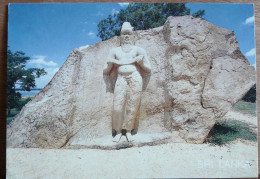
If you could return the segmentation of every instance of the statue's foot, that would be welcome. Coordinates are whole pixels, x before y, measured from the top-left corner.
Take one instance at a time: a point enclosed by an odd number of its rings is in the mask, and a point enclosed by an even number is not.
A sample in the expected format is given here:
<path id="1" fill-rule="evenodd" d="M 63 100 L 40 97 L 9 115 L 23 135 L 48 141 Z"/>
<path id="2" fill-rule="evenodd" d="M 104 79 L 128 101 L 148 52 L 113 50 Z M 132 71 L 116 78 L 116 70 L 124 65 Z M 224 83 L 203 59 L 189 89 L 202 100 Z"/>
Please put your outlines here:
<path id="1" fill-rule="evenodd" d="M 132 131 L 133 131 L 132 129 L 131 134 L 126 132 L 128 131 L 126 129 L 122 129 L 121 132 L 121 136 L 119 140 L 120 140 L 122 136 L 125 136 L 128 143 L 129 142 L 134 141 Z"/>
<path id="2" fill-rule="evenodd" d="M 121 131 L 122 135 L 126 136 L 127 130 L 126 129 L 122 129 Z"/>
<path id="3" fill-rule="evenodd" d="M 133 135 L 129 133 L 127 136 L 128 142 L 130 142 L 134 141 L 134 136 Z"/>
<path id="4" fill-rule="evenodd" d="M 116 130 L 112 129 L 112 132 L 113 140 L 111 141 L 116 142 L 120 142 L 120 141 L 123 135 L 124 137 L 125 135 L 127 142 L 129 142 L 133 141 L 133 135 L 130 135 L 129 132 L 127 136 L 127 130 L 126 129 L 122 129 L 121 131 L 121 135 L 117 135 L 117 134 Z"/>
<path id="5" fill-rule="evenodd" d="M 127 130 L 126 129 L 122 129 L 121 132 L 121 136 L 119 140 L 120 142 L 121 137 L 124 136 L 125 136 L 128 142 L 129 142 L 127 136 Z"/>
<path id="6" fill-rule="evenodd" d="M 117 135 L 111 140 L 114 142 L 118 143 L 120 140 L 122 136 L 123 135 Z"/>
<path id="7" fill-rule="evenodd" d="M 113 138 L 117 135 L 117 131 L 114 129 L 112 129 L 112 136 Z"/>

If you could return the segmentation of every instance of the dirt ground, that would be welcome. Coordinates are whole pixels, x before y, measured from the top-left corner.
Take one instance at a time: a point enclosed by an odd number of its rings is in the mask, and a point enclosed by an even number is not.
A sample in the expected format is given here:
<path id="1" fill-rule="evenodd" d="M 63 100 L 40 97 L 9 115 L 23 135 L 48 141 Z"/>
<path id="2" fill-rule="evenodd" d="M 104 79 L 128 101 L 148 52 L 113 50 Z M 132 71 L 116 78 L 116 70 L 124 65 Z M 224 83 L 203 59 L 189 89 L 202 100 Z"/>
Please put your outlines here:
<path id="1" fill-rule="evenodd" d="M 170 178 L 183 178 L 197 177 L 201 178 L 208 177 L 258 177 L 258 151 L 256 142 L 240 141 L 238 140 L 226 146 L 211 146 L 208 144 L 194 144 L 172 143 L 154 146 L 150 146 L 136 147 L 118 150 L 79 149 L 75 150 L 69 149 L 37 149 L 7 148 L 7 178 L 11 179 L 16 178 L 56 178 L 71 178 L 75 179 L 80 178 Z M 238 120 L 256 125 L 257 121 L 256 117 L 249 115 L 244 115 L 232 110 L 225 117 Z"/>

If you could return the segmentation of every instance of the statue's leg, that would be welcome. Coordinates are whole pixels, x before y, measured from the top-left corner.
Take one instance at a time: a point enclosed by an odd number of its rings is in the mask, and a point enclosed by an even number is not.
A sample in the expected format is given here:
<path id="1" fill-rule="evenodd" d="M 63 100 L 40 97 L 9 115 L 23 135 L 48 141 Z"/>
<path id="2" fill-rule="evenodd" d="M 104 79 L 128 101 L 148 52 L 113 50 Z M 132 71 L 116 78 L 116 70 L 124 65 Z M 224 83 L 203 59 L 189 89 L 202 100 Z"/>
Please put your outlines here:
<path id="1" fill-rule="evenodd" d="M 126 105 L 126 115 L 125 120 L 126 124 L 126 128 L 128 132 L 131 132 L 135 127 L 136 120 L 137 116 L 140 106 L 141 101 L 142 83 L 142 78 L 139 73 L 136 73 L 131 76 L 133 77 L 129 79 L 128 82 L 127 98 Z"/>
<path id="2" fill-rule="evenodd" d="M 127 83 L 123 76 L 118 76 L 115 86 L 114 95 L 113 105 L 112 120 L 112 130 L 115 130 L 117 134 L 121 132 L 122 127 L 124 119 L 125 108 L 126 96 L 126 91 Z"/>

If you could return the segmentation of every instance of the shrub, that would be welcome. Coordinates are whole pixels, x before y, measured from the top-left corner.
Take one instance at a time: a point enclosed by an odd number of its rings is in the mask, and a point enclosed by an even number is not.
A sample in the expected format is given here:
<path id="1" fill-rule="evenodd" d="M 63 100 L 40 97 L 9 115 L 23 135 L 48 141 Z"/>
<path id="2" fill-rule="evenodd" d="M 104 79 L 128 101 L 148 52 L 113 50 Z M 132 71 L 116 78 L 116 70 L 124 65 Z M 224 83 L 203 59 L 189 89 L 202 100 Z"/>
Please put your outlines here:
<path id="1" fill-rule="evenodd" d="M 217 122 L 210 132 L 205 142 L 209 143 L 213 145 L 224 145 L 229 143 L 237 139 L 242 139 L 252 141 L 257 141 L 257 134 L 253 131 L 252 130 L 250 125 L 246 123 L 240 121 L 234 120 L 222 120 Z"/>
<path id="2" fill-rule="evenodd" d="M 256 103 L 247 102 L 243 100 L 240 100 L 240 101 L 236 103 L 233 107 L 234 110 L 247 114 L 250 114 L 256 116 Z"/>
<path id="3" fill-rule="evenodd" d="M 246 94 L 243 98 L 244 101 L 254 103 L 256 102 L 256 83 Z"/>

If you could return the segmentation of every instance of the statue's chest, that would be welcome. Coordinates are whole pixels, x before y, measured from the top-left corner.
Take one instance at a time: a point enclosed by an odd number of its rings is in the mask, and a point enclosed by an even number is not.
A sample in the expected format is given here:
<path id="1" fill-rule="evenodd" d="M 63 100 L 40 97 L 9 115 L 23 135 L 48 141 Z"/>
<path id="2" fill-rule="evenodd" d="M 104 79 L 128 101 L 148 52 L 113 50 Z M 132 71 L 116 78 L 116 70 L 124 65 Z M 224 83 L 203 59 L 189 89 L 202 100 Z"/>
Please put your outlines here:
<path id="1" fill-rule="evenodd" d="M 126 59 L 130 60 L 134 58 L 135 56 L 136 58 L 136 52 L 133 48 L 133 50 L 128 51 L 130 52 L 125 52 L 122 50 L 119 51 L 116 55 L 116 59 L 121 60 L 126 60 Z"/>

